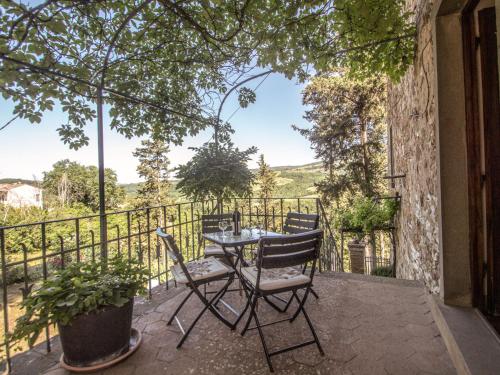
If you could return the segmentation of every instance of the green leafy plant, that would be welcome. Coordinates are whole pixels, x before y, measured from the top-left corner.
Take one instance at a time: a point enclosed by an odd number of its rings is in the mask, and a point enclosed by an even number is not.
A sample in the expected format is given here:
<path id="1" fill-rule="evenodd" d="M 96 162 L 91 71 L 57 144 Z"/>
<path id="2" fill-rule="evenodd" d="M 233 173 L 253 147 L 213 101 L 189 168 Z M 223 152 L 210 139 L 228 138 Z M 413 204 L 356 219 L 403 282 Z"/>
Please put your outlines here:
<path id="1" fill-rule="evenodd" d="M 361 197 L 356 199 L 350 207 L 340 217 L 340 224 L 343 228 L 347 228 L 361 231 L 367 234 L 377 228 L 391 226 L 394 217 L 399 207 L 399 202 L 393 199 L 375 200 L 365 197 Z"/>
<path id="2" fill-rule="evenodd" d="M 42 330 L 48 325 L 58 324 L 69 325 L 77 315 L 97 312 L 107 306 L 122 306 L 136 295 L 144 293 L 148 275 L 147 269 L 137 261 L 124 259 L 118 257 L 108 260 L 105 271 L 102 262 L 73 263 L 63 270 L 59 270 L 51 277 L 44 281 L 41 287 L 31 292 L 22 303 L 25 313 L 17 319 L 15 329 L 10 338 L 16 342 L 24 339 L 28 340 L 29 344 L 34 344 Z"/>
<path id="3" fill-rule="evenodd" d="M 213 103 L 217 103 L 218 96 L 245 81 L 254 68 L 269 68 L 290 78 L 306 79 L 310 71 L 323 72 L 336 67 L 346 67 L 353 75 L 368 76 L 374 73 L 384 74 L 395 80 L 401 77 L 413 60 L 415 33 L 412 13 L 406 9 L 404 0 L 234 1 L 189 2 L 153 1 L 129 2 L 125 1 L 68 0 L 35 2 L 0 1 L 0 95 L 14 103 L 11 120 L 0 126 L 5 127 L 17 119 L 25 119 L 33 123 L 41 123 L 44 114 L 59 106 L 68 119 L 57 128 L 62 141 L 74 149 L 89 144 L 87 128 L 98 115 L 93 105 L 97 102 L 96 85 L 104 89 L 104 99 L 111 119 L 110 128 L 127 137 L 153 135 L 166 142 L 180 144 L 185 136 L 196 134 L 210 125 Z M 255 101 L 255 94 L 246 88 L 239 91 L 239 102 L 243 107 Z"/>
<path id="4" fill-rule="evenodd" d="M 371 275 L 373 276 L 390 277 L 394 277 L 393 274 L 393 270 L 392 266 L 381 266 L 375 268 L 371 271 Z"/>
<path id="5" fill-rule="evenodd" d="M 365 196 L 379 196 L 384 190 L 385 183 L 382 177 L 387 169 L 387 154 L 385 150 L 386 119 L 386 96 L 387 80 L 378 74 L 364 79 L 354 79 L 343 68 L 313 78 L 303 92 L 303 103 L 310 108 L 303 117 L 313 126 L 305 128 L 294 126 L 292 128 L 308 139 L 317 159 L 321 160 L 325 173 L 322 180 L 314 184 L 323 202 L 330 205 L 355 192 Z"/>
<path id="6" fill-rule="evenodd" d="M 184 165 L 178 167 L 176 176 L 179 180 L 177 185 L 177 189 L 188 198 L 196 201 L 215 198 L 220 199 L 226 199 L 239 196 L 243 197 L 251 194 L 254 176 L 247 164 L 251 156 L 258 150 L 254 147 L 241 151 L 230 142 L 227 141 L 218 145 L 212 142 L 206 143 L 201 147 L 195 149 L 196 153 L 190 161 Z"/>

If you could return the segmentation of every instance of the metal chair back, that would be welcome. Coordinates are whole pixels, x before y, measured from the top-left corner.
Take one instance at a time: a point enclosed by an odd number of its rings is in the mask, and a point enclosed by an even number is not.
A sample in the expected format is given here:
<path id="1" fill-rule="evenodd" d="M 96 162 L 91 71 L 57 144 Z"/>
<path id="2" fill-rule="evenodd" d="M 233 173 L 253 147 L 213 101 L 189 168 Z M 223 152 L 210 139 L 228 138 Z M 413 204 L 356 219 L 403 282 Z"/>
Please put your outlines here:
<path id="1" fill-rule="evenodd" d="M 233 216 L 230 212 L 225 214 L 210 214 L 202 215 L 201 219 L 202 221 L 202 233 L 206 234 L 207 233 L 211 233 L 220 232 L 219 223 L 222 220 L 227 220 L 232 221 Z"/>
<path id="2" fill-rule="evenodd" d="M 156 233 L 163 241 L 166 247 L 168 257 L 172 259 L 175 264 L 179 264 L 185 276 L 188 281 L 188 285 L 193 288 L 197 285 L 192 278 L 192 277 L 184 262 L 184 258 L 177 245 L 173 236 L 169 234 L 164 232 L 161 228 L 157 228 Z"/>
<path id="3" fill-rule="evenodd" d="M 303 233 L 284 236 L 277 236 L 262 237 L 259 242 L 259 247 L 257 257 L 257 266 L 260 274 L 260 268 L 279 268 L 303 265 L 311 261 L 315 263 L 319 256 L 323 235 L 323 230 L 314 230 Z"/>
<path id="4" fill-rule="evenodd" d="M 172 235 L 169 234 L 164 232 L 161 228 L 157 228 L 156 233 L 163 241 L 166 248 L 166 250 L 168 257 L 172 259 L 175 263 L 182 263 L 184 260 L 183 256 L 179 250 Z"/>
<path id="5" fill-rule="evenodd" d="M 296 234 L 303 233 L 311 231 L 318 229 L 319 225 L 319 214 L 310 214 L 295 212 L 288 212 L 283 228 L 283 232 L 289 234 Z"/>

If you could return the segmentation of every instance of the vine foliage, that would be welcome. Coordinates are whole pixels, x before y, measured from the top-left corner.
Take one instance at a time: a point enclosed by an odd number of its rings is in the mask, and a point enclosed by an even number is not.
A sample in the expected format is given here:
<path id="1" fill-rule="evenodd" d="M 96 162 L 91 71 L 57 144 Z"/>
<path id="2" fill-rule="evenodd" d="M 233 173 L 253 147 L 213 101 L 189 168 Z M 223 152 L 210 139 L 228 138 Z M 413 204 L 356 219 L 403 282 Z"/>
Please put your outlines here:
<path id="1" fill-rule="evenodd" d="M 318 0 L 308 1 L 226 0 L 177 2 L 169 0 L 98 1 L 46 0 L 35 5 L 18 1 L 0 0 L 0 91 L 4 99 L 14 104 L 12 119 L 0 126 L 0 130 L 15 123 L 14 119 L 26 119 L 35 124 L 40 123 L 44 113 L 59 106 L 67 116 L 58 129 L 62 141 L 76 149 L 89 143 L 85 127 L 96 118 L 95 104 L 100 90 L 111 118 L 110 127 L 127 137 L 150 136 L 169 143 L 180 144 L 185 136 L 193 135 L 218 121 L 217 110 L 227 92 L 236 86 L 241 106 L 245 106 L 255 101 L 255 92 L 239 84 L 261 73 L 264 69 L 305 80 L 311 72 L 320 72 L 343 66 L 355 75 L 367 75 L 377 72 L 398 80 L 412 59 L 414 28 L 401 0 Z"/>

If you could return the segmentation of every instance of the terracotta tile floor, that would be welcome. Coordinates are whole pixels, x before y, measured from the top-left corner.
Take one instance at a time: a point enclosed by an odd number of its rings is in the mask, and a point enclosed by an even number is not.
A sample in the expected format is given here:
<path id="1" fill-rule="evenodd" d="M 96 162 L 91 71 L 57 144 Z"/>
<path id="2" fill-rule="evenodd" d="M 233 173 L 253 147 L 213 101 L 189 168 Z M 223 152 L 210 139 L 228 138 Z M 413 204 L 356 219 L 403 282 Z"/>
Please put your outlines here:
<path id="1" fill-rule="evenodd" d="M 326 355 L 322 357 L 313 345 L 272 357 L 276 374 L 405 374 L 454 374 L 455 370 L 430 312 L 425 291 L 416 283 L 399 280 L 378 278 L 356 274 L 320 274 L 315 280 L 315 289 L 320 295 L 319 301 L 311 297 L 306 306 L 320 339 Z M 240 337 L 241 322 L 237 331 L 231 331 L 209 313 L 202 318 L 181 349 L 176 351 L 175 346 L 180 337 L 180 330 L 174 325 L 167 327 L 165 322 L 187 291 L 181 289 L 172 289 L 167 292 L 156 290 L 152 300 L 137 304 L 134 326 L 143 332 L 143 344 L 135 354 L 124 362 L 102 373 L 106 375 L 117 374 L 123 375 L 136 374 L 154 375 L 161 374 L 269 374 L 257 332 L 252 330 L 244 337 Z M 54 340 L 55 351 L 49 355 L 33 351 L 14 358 L 15 374 L 29 374 L 44 373 L 50 375 L 67 374 L 56 365 L 60 353 L 57 339 Z M 287 322 L 264 328 L 271 350 L 299 342 L 311 336 L 302 315 L 293 325 Z M 192 299 L 181 311 L 180 318 L 185 327 L 202 306 L 196 298 Z M 266 321 L 284 317 L 263 303 L 259 307 L 259 315 Z M 237 308 L 243 306 L 243 298 L 236 292 L 229 295 L 225 299 Z"/>

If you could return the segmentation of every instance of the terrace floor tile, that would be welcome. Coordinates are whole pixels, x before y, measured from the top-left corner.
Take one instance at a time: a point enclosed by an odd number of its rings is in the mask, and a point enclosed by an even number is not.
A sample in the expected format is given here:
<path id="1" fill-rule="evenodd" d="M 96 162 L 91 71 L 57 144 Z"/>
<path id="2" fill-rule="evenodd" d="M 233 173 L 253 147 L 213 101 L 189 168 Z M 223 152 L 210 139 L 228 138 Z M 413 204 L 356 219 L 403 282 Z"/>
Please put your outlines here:
<path id="1" fill-rule="evenodd" d="M 317 300 L 311 296 L 306 305 L 321 341 L 326 356 L 320 355 L 315 345 L 274 356 L 272 360 L 276 374 L 340 374 L 344 375 L 379 374 L 448 374 L 456 372 L 426 304 L 422 298 L 425 292 L 421 286 L 415 283 L 396 280 L 389 282 L 376 277 L 329 273 L 324 273 L 316 276 L 314 288 L 321 297 Z M 187 292 L 179 289 L 162 290 L 154 292 L 151 300 L 139 301 L 133 324 L 143 331 L 143 343 L 137 352 L 120 364 L 99 374 L 103 375 L 216 374 L 226 375 L 239 374 L 269 374 L 257 331 L 250 331 L 242 338 L 240 332 L 245 318 L 235 331 L 231 331 L 209 313 L 203 316 L 181 349 L 177 350 L 175 346 L 180 338 L 180 330 L 174 325 L 167 327 L 166 322 L 175 307 Z M 39 348 L 36 355 L 29 352 L 16 355 L 13 359 L 13 374 L 29 374 L 64 375 L 69 373 L 59 368 L 56 360 L 59 354 L 41 355 Z M 269 348 L 276 349 L 311 338 L 305 319 L 301 318 L 291 324 L 286 322 L 264 328 Z M 195 296 L 181 311 L 179 319 L 186 326 L 203 306 Z M 261 303 L 257 311 L 264 322 L 284 317 L 265 303 Z M 237 291 L 224 296 L 224 300 L 240 310 L 244 304 L 244 299 Z M 23 359 L 29 358 L 29 368 L 23 365 Z M 224 311 L 230 319 L 234 318 L 229 311 Z"/>

